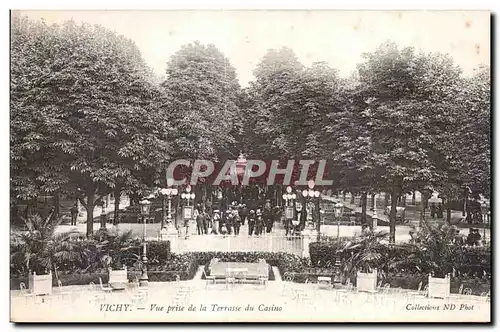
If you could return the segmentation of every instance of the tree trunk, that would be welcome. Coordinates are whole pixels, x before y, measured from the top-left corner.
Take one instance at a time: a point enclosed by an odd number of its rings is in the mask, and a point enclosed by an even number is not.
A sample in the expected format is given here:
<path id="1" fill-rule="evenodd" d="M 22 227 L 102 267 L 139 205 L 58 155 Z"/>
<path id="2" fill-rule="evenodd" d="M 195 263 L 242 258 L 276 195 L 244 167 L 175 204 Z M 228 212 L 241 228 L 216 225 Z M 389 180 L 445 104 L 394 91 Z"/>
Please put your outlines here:
<path id="1" fill-rule="evenodd" d="M 60 214 L 60 196 L 58 192 L 55 192 L 53 198 L 54 211 L 53 216 L 54 218 L 58 218 Z"/>
<path id="2" fill-rule="evenodd" d="M 367 205 L 367 194 L 366 192 L 362 192 L 360 200 L 361 208 L 361 224 L 365 226 L 367 217 L 366 219 Z"/>
<path id="3" fill-rule="evenodd" d="M 374 211 L 375 205 L 375 194 L 372 194 L 371 197 L 371 206 L 370 210 L 373 211 Z"/>
<path id="4" fill-rule="evenodd" d="M 402 206 L 405 207 L 406 207 L 406 193 L 401 196 L 402 198 L 401 203 L 402 201 Z"/>
<path id="5" fill-rule="evenodd" d="M 87 197 L 87 202 L 86 206 L 87 216 L 86 234 L 87 238 L 91 238 L 93 235 L 93 224 L 94 198 L 94 194 L 93 190 L 88 192 Z"/>
<path id="6" fill-rule="evenodd" d="M 351 199 L 350 204 L 355 204 L 355 194 L 351 192 Z"/>
<path id="7" fill-rule="evenodd" d="M 462 216 L 465 217 L 467 213 L 467 204 L 468 196 L 468 192 L 464 190 L 463 206 L 462 211 Z"/>
<path id="8" fill-rule="evenodd" d="M 420 227 L 421 227 L 423 222 L 425 218 L 425 210 L 426 206 L 425 199 L 424 195 L 421 192 L 421 202 L 420 206 L 421 210 L 420 217 Z"/>
<path id="9" fill-rule="evenodd" d="M 391 243 L 395 243 L 396 218 L 397 214 L 397 200 L 399 196 L 399 187 L 395 184 L 392 189 L 391 200 L 391 209 L 389 218 L 390 222 L 389 238 L 389 242 Z"/>
<path id="10" fill-rule="evenodd" d="M 116 185 L 114 191 L 114 199 L 115 197 L 114 204 L 114 225 L 118 225 L 120 221 L 119 207 L 121 195 L 121 186 L 117 184 Z"/>
<path id="11" fill-rule="evenodd" d="M 412 192 L 412 205 L 415 206 L 416 204 L 416 192 L 414 189 Z"/>
<path id="12" fill-rule="evenodd" d="M 386 192 L 384 194 L 384 210 L 386 210 L 386 209 L 389 204 L 389 194 L 390 193 Z"/>

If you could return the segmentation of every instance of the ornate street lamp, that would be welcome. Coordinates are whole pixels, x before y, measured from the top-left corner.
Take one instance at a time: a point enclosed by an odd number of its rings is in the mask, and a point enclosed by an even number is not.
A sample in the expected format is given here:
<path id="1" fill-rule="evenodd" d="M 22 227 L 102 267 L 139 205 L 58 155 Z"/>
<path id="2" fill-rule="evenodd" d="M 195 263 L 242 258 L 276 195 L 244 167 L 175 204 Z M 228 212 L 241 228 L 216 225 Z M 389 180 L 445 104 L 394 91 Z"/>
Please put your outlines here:
<path id="1" fill-rule="evenodd" d="M 178 195 L 178 189 L 176 188 L 170 188 L 170 184 L 168 188 L 163 188 L 159 190 L 159 192 L 162 196 L 163 200 L 162 201 L 162 224 L 161 228 L 163 229 L 167 227 L 171 227 L 172 225 L 172 216 L 171 201 L 174 196 Z M 168 201 L 168 214 L 165 213 L 165 199 L 169 200 Z M 167 216 L 166 220 L 167 219 L 165 224 L 165 218 Z"/>
<path id="2" fill-rule="evenodd" d="M 147 286 L 148 284 L 147 265 L 148 260 L 147 259 L 146 236 L 146 220 L 150 213 L 151 203 L 149 200 L 145 199 L 140 202 L 141 210 L 141 214 L 143 218 L 143 243 L 142 266 L 142 273 L 140 279 L 140 286 Z"/>
<path id="3" fill-rule="evenodd" d="M 294 211 L 293 202 L 296 198 L 296 194 L 292 193 L 292 189 L 289 185 L 286 189 L 287 192 L 282 196 L 285 201 L 285 217 L 288 223 L 291 219 L 293 224 L 294 215 Z M 299 222 L 297 219 L 297 223 Z M 291 204 L 288 203 L 291 202 Z"/>
<path id="4" fill-rule="evenodd" d="M 422 225 L 422 223 L 425 219 L 426 210 L 428 202 L 428 200 L 432 195 L 433 190 L 427 187 L 422 190 L 421 191 L 421 205 L 422 203 L 421 212 L 420 224 L 419 227 L 423 226 Z"/>
<path id="5" fill-rule="evenodd" d="M 320 239 L 320 235 L 321 217 L 319 211 L 319 200 L 320 194 L 321 194 L 319 190 L 313 190 L 315 185 L 314 181 L 312 180 L 311 179 L 308 183 L 309 190 L 304 190 L 302 191 L 302 195 L 306 200 L 306 202 L 308 198 L 312 201 L 314 202 L 317 215 L 316 229 L 317 233 L 317 240 L 319 243 Z M 308 216 L 311 216 L 311 213 L 308 213 Z"/>
<path id="6" fill-rule="evenodd" d="M 343 214 L 344 209 L 344 205 L 339 202 L 337 202 L 334 206 L 334 214 L 337 221 L 337 241 L 339 240 L 340 228 L 340 218 Z"/>
<path id="7" fill-rule="evenodd" d="M 372 223 L 372 230 L 375 231 L 378 225 L 378 220 L 376 204 L 377 200 L 377 194 L 374 194 L 373 208 Z"/>
<path id="8" fill-rule="evenodd" d="M 486 241 L 485 232 L 487 224 L 488 226 L 489 224 L 490 212 L 489 203 L 487 200 L 483 200 L 481 203 L 481 207 L 483 222 L 483 243 L 487 242 Z M 491 231 L 490 233 L 490 238 L 491 236 Z"/>
<path id="9" fill-rule="evenodd" d="M 106 226 L 107 218 L 106 214 L 104 201 L 101 201 L 101 208 L 100 225 L 100 229 L 104 231 L 106 230 Z"/>
<path id="10" fill-rule="evenodd" d="M 189 235 L 189 223 L 193 218 L 194 211 L 194 207 L 190 204 L 190 200 L 194 201 L 195 197 L 195 193 L 191 193 L 191 187 L 192 186 L 188 185 L 185 190 L 186 191 L 181 194 L 181 198 L 186 200 L 187 202 L 186 204 L 183 208 L 183 217 L 185 224 L 186 235 L 185 233 L 186 239 Z"/>

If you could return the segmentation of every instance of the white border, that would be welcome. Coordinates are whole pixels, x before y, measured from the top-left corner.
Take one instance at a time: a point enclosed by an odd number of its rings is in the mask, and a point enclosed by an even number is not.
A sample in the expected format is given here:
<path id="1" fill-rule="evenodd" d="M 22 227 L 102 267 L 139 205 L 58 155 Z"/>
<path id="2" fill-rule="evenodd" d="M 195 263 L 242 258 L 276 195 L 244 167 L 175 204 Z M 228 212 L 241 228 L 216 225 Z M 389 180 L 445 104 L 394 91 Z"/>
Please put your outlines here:
<path id="1" fill-rule="evenodd" d="M 2 1 L 2 7 L 6 6 L 0 17 L 2 30 L 0 45 L 4 46 L 1 53 L 3 66 L 1 74 L 3 86 L 1 91 L 2 109 L 0 113 L 2 117 L 0 132 L 2 136 L 1 145 L 2 161 L 0 165 L 1 177 L 1 194 L 0 201 L 2 205 L 3 218 L 2 223 L 4 237 L 8 237 L 9 231 L 8 219 L 9 185 L 8 175 L 9 127 L 9 65 L 9 33 L 9 15 L 6 9 L 327 9 L 350 10 L 362 9 L 383 10 L 409 10 L 413 9 L 424 10 L 489 10 L 498 13 L 499 2 L 491 0 L 480 0 L 470 1 L 456 0 L 452 2 L 431 0 L 409 1 L 383 1 L 353 0 L 341 2 L 310 0 L 301 2 L 269 0 L 239 1 L 221 1 L 213 0 L 209 2 L 188 0 L 178 1 L 158 1 L 146 0 L 136 1 L 124 0 L 115 2 L 98 0 L 78 1 L 59 0 L 42 2 L 21 0 L 17 1 L 8 1 Z M 9 277 L 5 269 L 1 276 L 2 301 L 1 311 L 3 315 L 2 320 L 8 330 L 14 329 L 14 325 L 8 323 L 9 319 Z M 1 266 L 7 268 L 9 261 L 7 240 L 0 257 L 4 260 Z M 425 329 L 427 326 L 408 326 L 404 329 L 412 328 Z M 370 330 L 377 326 L 362 326 L 361 329 Z M 66 326 L 60 329 L 69 331 L 75 328 Z M 184 329 L 185 327 L 166 327 L 170 329 Z M 500 142 L 495 139 L 495 147 L 499 146 Z M 498 234 L 500 227 L 496 227 L 495 237 Z M 245 330 L 259 329 L 263 327 L 253 327 Z M 493 34 L 494 42 L 498 41 L 497 36 Z M 494 92 L 498 94 L 498 83 Z M 397 329 L 401 327 L 396 325 L 391 327 Z M 280 330 L 283 326 L 274 326 Z M 221 327 L 208 327 L 214 329 L 218 329 Z M 498 180 L 498 169 L 495 169 Z M 119 329 L 126 328 L 120 325 Z M 380 326 L 384 329 L 389 326 Z M 446 327 L 451 330 L 455 327 Z M 491 156 L 495 156 L 494 150 Z M 132 326 L 135 330 L 138 326 Z M 493 73 L 492 77 L 497 78 Z M 494 317 L 497 311 L 491 316 Z M 497 110 L 492 110 L 493 114 Z M 237 328 L 233 326 L 229 328 Z"/>

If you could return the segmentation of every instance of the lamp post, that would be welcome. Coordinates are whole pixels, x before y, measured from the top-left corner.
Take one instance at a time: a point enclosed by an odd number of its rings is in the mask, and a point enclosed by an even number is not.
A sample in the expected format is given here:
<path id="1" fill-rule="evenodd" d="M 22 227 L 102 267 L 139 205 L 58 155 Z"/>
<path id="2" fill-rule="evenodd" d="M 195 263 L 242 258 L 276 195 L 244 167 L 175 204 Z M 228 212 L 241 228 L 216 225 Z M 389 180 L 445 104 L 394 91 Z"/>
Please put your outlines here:
<path id="1" fill-rule="evenodd" d="M 377 194 L 374 194 L 373 197 L 374 197 L 373 206 L 372 224 L 372 230 L 375 231 L 378 225 L 378 220 L 376 204 L 377 200 Z"/>
<path id="2" fill-rule="evenodd" d="M 100 229 L 104 231 L 106 230 L 106 223 L 107 219 L 104 202 L 102 202 L 101 208 L 100 225 Z"/>
<path id="3" fill-rule="evenodd" d="M 489 205 L 487 200 L 485 200 L 481 202 L 481 206 L 483 221 L 483 241 L 485 244 L 486 240 L 485 233 L 486 227 L 489 223 L 490 213 Z M 490 232 L 490 236 L 491 238 L 491 234 Z"/>
<path id="4" fill-rule="evenodd" d="M 285 201 L 285 206 L 289 206 L 288 202 L 289 203 L 291 201 L 293 206 L 293 200 L 297 199 L 296 198 L 296 194 L 294 193 L 292 193 L 292 189 L 289 185 L 286 189 L 287 193 L 283 194 L 282 196 Z"/>
<path id="5" fill-rule="evenodd" d="M 339 241 L 340 233 L 340 218 L 343 214 L 344 205 L 339 202 L 337 202 L 334 206 L 334 214 L 337 221 L 337 241 Z"/>
<path id="6" fill-rule="evenodd" d="M 185 190 L 185 192 L 181 194 L 181 198 L 186 200 L 187 202 L 183 209 L 183 217 L 185 224 L 185 229 L 186 233 L 185 236 L 186 238 L 190 235 L 188 234 L 189 228 L 189 222 L 192 220 L 194 211 L 193 206 L 190 205 L 190 200 L 194 201 L 195 197 L 195 193 L 191 193 L 191 187 L 192 186 L 188 185 Z"/>
<path id="7" fill-rule="evenodd" d="M 163 207 L 162 220 L 162 224 L 161 228 L 163 229 L 172 226 L 172 215 L 171 202 L 172 198 L 178 194 L 178 192 L 177 188 L 163 188 L 159 190 L 159 191 L 163 198 Z M 165 213 L 165 199 L 169 200 L 168 201 L 168 211 L 169 212 Z M 165 221 L 165 216 L 166 218 L 166 224 Z"/>
<path id="8" fill-rule="evenodd" d="M 308 198 L 315 203 L 315 209 L 317 213 L 316 229 L 317 233 L 317 240 L 319 243 L 320 239 L 320 223 L 319 202 L 320 192 L 317 190 L 313 190 L 315 185 L 314 181 L 312 180 L 311 179 L 308 183 L 309 190 L 304 190 L 302 191 L 302 195 L 305 199 L 307 205 L 307 200 Z M 307 215 L 311 215 L 310 213 Z"/>
<path id="9" fill-rule="evenodd" d="M 419 227 L 422 227 L 422 223 L 425 219 L 426 210 L 429 198 L 431 197 L 433 191 L 429 188 L 425 188 L 421 191 L 421 195 L 424 197 L 421 197 L 421 204 L 422 204 L 421 208 L 421 212 L 420 223 Z M 396 217 L 397 215 L 397 210 L 396 212 Z"/>
<path id="10" fill-rule="evenodd" d="M 147 259 L 146 236 L 146 220 L 149 215 L 150 211 L 151 203 L 149 200 L 145 199 L 140 202 L 141 208 L 141 212 L 143 219 L 143 242 L 142 265 L 142 273 L 140 279 L 140 286 L 147 286 L 148 284 L 147 265 L 148 260 Z"/>
<path id="11" fill-rule="evenodd" d="M 288 226 L 291 221 L 293 225 L 294 213 L 293 202 L 296 198 L 296 194 L 292 193 L 292 189 L 289 185 L 286 189 L 287 192 L 282 196 L 285 201 L 285 214 L 286 224 L 288 228 Z M 291 205 L 288 203 L 291 202 Z M 298 224 L 298 219 L 297 222 Z"/>

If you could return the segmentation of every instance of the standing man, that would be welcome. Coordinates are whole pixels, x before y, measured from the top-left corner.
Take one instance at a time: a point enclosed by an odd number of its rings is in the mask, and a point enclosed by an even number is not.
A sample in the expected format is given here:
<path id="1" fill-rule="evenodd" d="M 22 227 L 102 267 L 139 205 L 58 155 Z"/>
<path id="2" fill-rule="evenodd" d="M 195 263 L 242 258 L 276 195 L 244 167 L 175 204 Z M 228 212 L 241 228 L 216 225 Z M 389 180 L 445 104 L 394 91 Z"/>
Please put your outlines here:
<path id="1" fill-rule="evenodd" d="M 254 210 L 250 210 L 248 217 L 248 235 L 251 236 L 253 235 L 255 227 L 256 221 L 256 217 L 255 212 Z"/>
<path id="2" fill-rule="evenodd" d="M 200 207 L 198 206 L 196 209 L 197 212 L 198 210 L 198 213 L 196 217 L 197 232 L 198 234 L 199 235 L 203 234 L 203 221 L 204 215 L 202 211 L 200 211 Z"/>
<path id="3" fill-rule="evenodd" d="M 245 203 L 241 206 L 239 213 L 239 214 L 241 218 L 241 224 L 244 225 L 245 223 L 245 219 L 247 218 L 248 214 L 248 209 Z"/>
<path id="4" fill-rule="evenodd" d="M 270 233 L 270 232 L 272 228 L 273 217 L 273 213 L 270 202 L 271 201 L 267 200 L 265 206 L 264 205 L 263 217 L 265 229 L 266 233 Z"/>
<path id="5" fill-rule="evenodd" d="M 430 207 L 430 212 L 431 218 L 433 218 L 434 219 L 436 215 L 437 209 L 435 203 L 432 203 Z"/>
<path id="6" fill-rule="evenodd" d="M 227 210 L 226 213 L 226 217 L 225 224 L 227 229 L 227 233 L 230 235 L 232 234 L 233 218 L 232 212 L 231 210 Z"/>
<path id="7" fill-rule="evenodd" d="M 442 203 L 438 203 L 437 210 L 437 218 L 443 218 L 443 213 L 444 211 Z"/>
<path id="8" fill-rule="evenodd" d="M 259 209 L 257 210 L 256 223 L 256 229 L 255 233 L 258 237 L 261 234 L 264 226 L 264 221 L 261 210 Z"/>
<path id="9" fill-rule="evenodd" d="M 76 223 L 78 214 L 78 210 L 77 203 L 75 203 L 73 207 L 72 206 L 70 213 L 71 211 L 71 224 L 72 226 L 76 226 Z"/>
<path id="10" fill-rule="evenodd" d="M 238 211 L 239 210 L 235 209 L 233 211 L 233 223 L 234 235 L 239 235 L 239 232 L 241 224 L 241 219 L 238 213 Z"/>
<path id="11" fill-rule="evenodd" d="M 205 235 L 208 234 L 208 228 L 210 219 L 210 215 L 208 213 L 205 207 L 206 206 L 203 206 L 202 211 L 202 224 L 203 230 Z"/>

